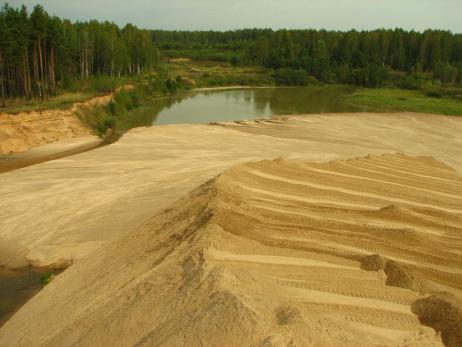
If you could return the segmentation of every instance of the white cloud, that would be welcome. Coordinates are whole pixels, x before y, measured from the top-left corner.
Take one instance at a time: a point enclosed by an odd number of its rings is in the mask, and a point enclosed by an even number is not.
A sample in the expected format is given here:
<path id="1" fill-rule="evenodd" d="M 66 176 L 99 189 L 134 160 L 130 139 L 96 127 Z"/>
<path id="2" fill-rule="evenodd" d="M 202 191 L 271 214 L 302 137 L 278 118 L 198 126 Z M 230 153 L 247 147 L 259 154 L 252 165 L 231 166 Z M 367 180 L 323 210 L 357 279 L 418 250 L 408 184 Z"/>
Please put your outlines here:
<path id="1" fill-rule="evenodd" d="M 114 21 L 119 24 L 130 22 L 145 28 L 182 29 L 214 29 L 218 30 L 254 27 L 335 29 L 344 30 L 353 28 L 360 29 L 388 28 L 401 27 L 407 29 L 423 30 L 429 28 L 447 29 L 457 32 L 462 32 L 462 21 L 460 17 L 462 10 L 462 0 L 287 0 L 283 1 L 277 0 L 144 0 L 117 1 L 113 0 L 71 0 L 9 0 L 10 5 L 19 6 L 23 3 L 30 7 L 40 3 L 50 13 L 75 20 L 97 19 Z"/>

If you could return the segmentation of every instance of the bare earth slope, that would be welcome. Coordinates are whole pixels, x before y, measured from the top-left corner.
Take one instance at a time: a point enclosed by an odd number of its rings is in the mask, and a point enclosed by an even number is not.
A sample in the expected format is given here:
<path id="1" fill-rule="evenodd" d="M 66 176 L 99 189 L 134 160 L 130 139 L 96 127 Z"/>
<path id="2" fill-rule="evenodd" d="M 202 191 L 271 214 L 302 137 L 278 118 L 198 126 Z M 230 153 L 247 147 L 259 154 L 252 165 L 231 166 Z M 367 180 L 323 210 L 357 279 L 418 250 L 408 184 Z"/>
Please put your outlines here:
<path id="1" fill-rule="evenodd" d="M 78 155 L 37 165 L 0 175 L 0 264 L 12 268 L 28 265 L 65 265 L 84 256 L 107 242 L 118 238 L 137 227 L 148 218 L 198 186 L 236 164 L 250 161 L 286 157 L 319 162 L 375 154 L 403 152 L 413 155 L 431 156 L 462 173 L 462 117 L 452 117 L 410 114 L 339 114 L 335 115 L 311 115 L 304 117 L 287 117 L 278 119 L 213 125 L 189 125 L 156 127 L 132 130 L 117 143 Z M 391 178 L 396 173 L 388 172 Z M 412 171 L 420 171 L 419 166 Z M 399 199 L 393 203 L 401 204 Z"/>
<path id="2" fill-rule="evenodd" d="M 442 346 L 459 346 L 462 341 L 461 331 L 462 317 L 458 302 L 462 291 L 462 179 L 453 169 L 431 158 L 396 154 L 337 161 L 321 164 L 292 160 L 277 159 L 239 165 L 203 185 L 145 223 L 135 231 L 89 255 L 66 271 L 23 307 L 0 331 L 0 346 L 371 346 Z M 420 323 L 419 319 L 441 332 L 441 336 Z M 448 294 L 429 297 L 425 295 L 440 290 Z M 442 311 L 452 313 L 447 322 Z"/>
<path id="3" fill-rule="evenodd" d="M 84 102 L 75 104 L 72 108 L 64 110 L 56 109 L 51 110 L 26 112 L 13 115 L 11 114 L 0 113 L 0 155 L 5 155 L 24 152 L 34 148 L 55 142 L 72 138 L 92 136 L 92 132 L 76 117 L 76 113 L 83 109 L 96 105 L 108 103 L 112 96 L 106 96 L 96 97 Z"/>

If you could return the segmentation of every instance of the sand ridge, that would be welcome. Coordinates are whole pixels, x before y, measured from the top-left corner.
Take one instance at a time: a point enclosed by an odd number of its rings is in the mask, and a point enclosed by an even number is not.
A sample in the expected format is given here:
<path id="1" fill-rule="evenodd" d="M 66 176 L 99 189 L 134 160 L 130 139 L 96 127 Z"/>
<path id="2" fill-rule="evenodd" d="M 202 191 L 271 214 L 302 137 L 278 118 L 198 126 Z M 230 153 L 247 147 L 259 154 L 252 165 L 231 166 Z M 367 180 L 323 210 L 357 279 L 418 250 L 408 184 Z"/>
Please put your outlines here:
<path id="1" fill-rule="evenodd" d="M 358 169 L 355 178 L 345 175 L 335 175 L 339 167 L 345 170 L 340 161 L 321 163 L 281 159 L 257 161 L 235 166 L 197 188 L 116 241 L 101 247 L 69 268 L 22 308 L 15 316 L 0 329 L 0 346 L 43 346 L 100 345 L 123 346 L 338 346 L 443 346 L 443 342 L 458 341 L 458 322 L 441 322 L 438 315 L 444 310 L 456 316 L 462 291 L 462 259 L 446 251 L 462 252 L 462 215 L 451 212 L 462 193 L 462 187 L 453 187 L 450 196 L 443 194 L 448 183 L 429 177 L 462 180 L 453 169 L 431 158 L 394 153 L 347 160 L 350 165 Z M 385 182 L 378 184 L 371 172 L 359 170 L 366 165 L 379 165 L 394 161 L 403 173 L 393 183 L 408 183 L 417 189 L 405 190 L 402 186 Z M 419 166 L 429 174 L 425 182 L 406 173 Z M 401 190 L 407 203 L 396 204 L 386 200 Z M 299 182 L 324 182 L 325 187 L 300 184 Z M 451 215 L 451 226 L 440 217 Z M 426 296 L 441 291 L 447 296 Z M 364 193 L 381 191 L 381 197 Z M 441 207 L 421 207 L 420 202 Z M 431 226 L 440 233 L 427 233 Z M 416 219 L 415 214 L 425 216 L 424 220 Z M 433 328 L 443 332 L 441 337 Z"/>
<path id="2" fill-rule="evenodd" d="M 452 212 L 460 210 L 460 199 L 454 198 L 453 188 L 462 184 L 458 176 L 462 171 L 462 149 L 461 143 L 462 118 L 413 114 L 371 114 L 366 113 L 295 116 L 255 121 L 222 123 L 211 125 L 177 125 L 135 129 L 126 134 L 116 143 L 85 153 L 29 167 L 0 175 L 0 247 L 8 246 L 8 252 L 0 248 L 0 266 L 15 268 L 30 264 L 38 266 L 65 266 L 80 259 L 102 245 L 117 239 L 135 228 L 154 213 L 160 211 L 191 190 L 236 164 L 259 160 L 286 157 L 319 163 L 336 160 L 328 169 L 335 174 L 327 174 L 311 164 L 307 169 L 313 178 L 309 184 L 324 187 L 324 177 L 330 177 L 328 184 L 335 190 L 346 178 L 351 178 L 355 189 L 363 184 L 373 184 L 377 189 L 360 193 L 370 195 L 367 200 L 349 193 L 337 194 L 337 204 L 343 203 L 343 209 L 355 205 L 367 210 L 372 203 L 377 209 L 385 204 L 403 204 L 414 209 L 407 212 L 407 218 L 427 220 L 428 207 L 432 209 L 432 216 L 423 230 L 430 234 L 439 234 L 436 218 L 450 225 L 457 225 Z M 373 163 L 360 158 L 361 165 L 354 166 L 346 159 L 398 152 L 436 158 L 440 163 L 429 172 L 424 162 L 402 169 L 401 158 L 376 158 Z M 436 195 L 451 202 L 438 211 L 433 209 L 439 202 L 427 200 L 426 195 L 432 196 L 435 191 L 431 186 L 435 181 L 440 183 Z M 381 189 L 381 182 L 389 183 L 395 193 L 391 196 Z M 317 201 L 328 201 L 328 193 L 316 196 Z M 411 204 L 406 202 L 415 193 L 420 197 Z M 372 216 L 365 223 L 380 224 Z M 314 195 L 301 197 L 313 201 Z M 446 165 L 453 167 L 457 172 L 447 169 Z M 266 187 L 253 186 L 254 191 Z M 291 213 L 307 213 L 291 209 Z M 284 179 L 294 179 L 290 175 Z"/>

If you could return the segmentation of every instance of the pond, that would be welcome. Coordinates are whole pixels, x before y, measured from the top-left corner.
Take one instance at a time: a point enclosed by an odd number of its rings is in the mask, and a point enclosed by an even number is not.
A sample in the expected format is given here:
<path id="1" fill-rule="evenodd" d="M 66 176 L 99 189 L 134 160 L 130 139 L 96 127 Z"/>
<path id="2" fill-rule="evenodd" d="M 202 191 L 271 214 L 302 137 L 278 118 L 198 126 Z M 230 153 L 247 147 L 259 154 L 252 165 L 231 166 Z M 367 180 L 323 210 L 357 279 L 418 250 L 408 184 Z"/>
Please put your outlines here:
<path id="1" fill-rule="evenodd" d="M 15 311 L 21 307 L 24 303 L 38 292 L 42 287 L 41 282 L 41 278 L 44 272 L 31 267 L 16 271 L 9 270 L 0 268 L 0 327 L 6 322 L 9 317 L 13 315 Z"/>
<path id="2" fill-rule="evenodd" d="M 269 118 L 274 115 L 350 112 L 362 111 L 356 107 L 344 102 L 344 96 L 351 94 L 355 88 L 343 86 L 324 86 L 322 87 L 288 88 L 258 88 L 206 91 L 190 93 L 178 96 L 159 98 L 155 100 L 149 105 L 133 111 L 127 119 L 121 119 L 118 123 L 118 132 L 123 132 L 131 128 L 142 126 L 174 124 L 185 124 L 218 122 L 238 120 L 249 120 L 261 118 Z"/>

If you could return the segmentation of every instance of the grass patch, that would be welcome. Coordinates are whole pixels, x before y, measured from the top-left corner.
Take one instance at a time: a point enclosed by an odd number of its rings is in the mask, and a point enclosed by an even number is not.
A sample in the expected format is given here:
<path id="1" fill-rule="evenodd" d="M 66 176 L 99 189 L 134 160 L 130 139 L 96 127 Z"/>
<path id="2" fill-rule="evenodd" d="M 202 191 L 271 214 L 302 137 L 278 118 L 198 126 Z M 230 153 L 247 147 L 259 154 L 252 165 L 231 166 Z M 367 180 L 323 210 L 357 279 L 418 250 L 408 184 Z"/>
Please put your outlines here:
<path id="1" fill-rule="evenodd" d="M 162 55 L 166 57 L 175 59 L 182 58 L 186 58 L 191 60 L 204 61 L 227 62 L 231 62 L 234 56 L 233 51 L 211 48 L 203 48 L 201 49 L 172 49 L 162 50 Z"/>
<path id="2" fill-rule="evenodd" d="M 54 275 L 50 272 L 46 272 L 42 274 L 40 281 L 41 285 L 44 286 L 48 284 L 52 280 L 53 276 Z"/>
<path id="3" fill-rule="evenodd" d="M 253 66 L 247 66 L 243 67 L 235 66 L 229 63 L 213 61 L 193 61 L 186 59 L 177 58 L 171 60 L 167 63 L 166 67 L 170 76 L 180 76 L 189 81 L 193 81 L 194 87 L 204 87 L 227 86 L 237 85 L 248 86 L 272 86 L 276 85 L 273 74 L 273 71 L 265 68 Z"/>
<path id="4" fill-rule="evenodd" d="M 433 97 L 426 95 L 419 91 L 397 89 L 379 88 L 377 89 L 359 89 L 352 94 L 344 98 L 346 102 L 354 106 L 362 108 L 366 111 L 383 112 L 395 112 L 404 111 L 425 113 L 449 115 L 462 115 L 462 101 L 457 99 L 439 96 Z"/>
<path id="5" fill-rule="evenodd" d="M 97 92 L 68 92 L 48 99 L 43 101 L 41 100 L 34 100 L 26 101 L 22 99 L 18 99 L 10 101 L 10 105 L 5 108 L 0 108 L 0 112 L 15 114 L 23 112 L 39 111 L 43 110 L 54 109 L 66 109 L 71 108 L 73 104 L 78 102 L 82 102 L 97 95 Z"/>

